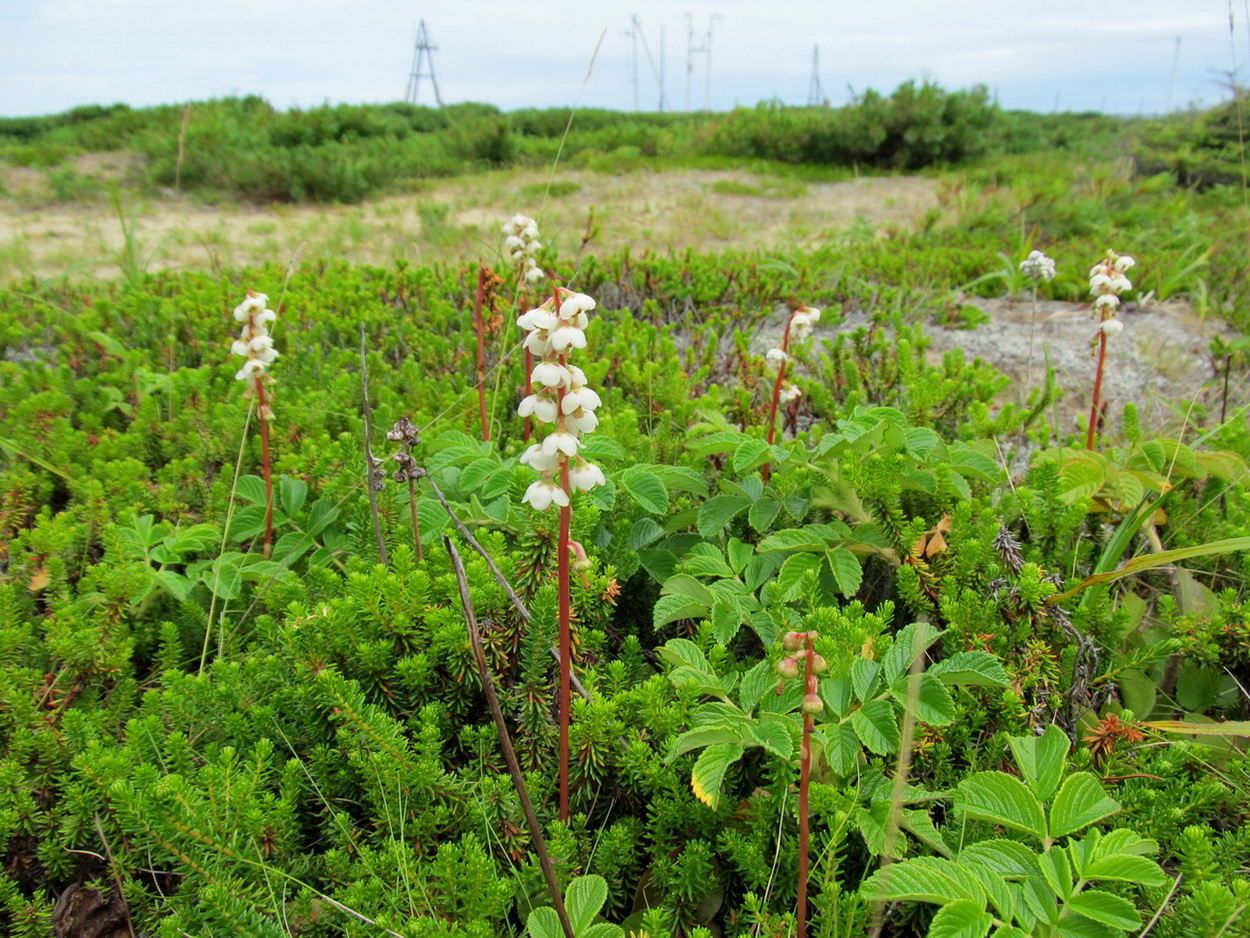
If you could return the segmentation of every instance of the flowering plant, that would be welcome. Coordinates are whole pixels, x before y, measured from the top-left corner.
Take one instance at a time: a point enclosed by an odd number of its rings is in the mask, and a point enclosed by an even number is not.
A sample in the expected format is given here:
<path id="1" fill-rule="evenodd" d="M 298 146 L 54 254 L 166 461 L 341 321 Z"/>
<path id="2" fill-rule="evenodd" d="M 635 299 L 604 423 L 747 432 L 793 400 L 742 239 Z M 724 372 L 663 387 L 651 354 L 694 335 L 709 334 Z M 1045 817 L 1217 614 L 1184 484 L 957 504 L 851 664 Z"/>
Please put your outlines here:
<path id="1" fill-rule="evenodd" d="M 505 236 L 505 247 L 513 261 L 518 264 L 521 277 L 526 281 L 532 283 L 542 279 L 545 275 L 538 265 L 535 256 L 542 247 L 537 224 L 534 219 L 519 213 L 502 226 L 502 232 Z"/>
<path id="2" fill-rule="evenodd" d="M 273 419 L 273 413 L 264 398 L 263 385 L 272 385 L 273 379 L 267 374 L 266 367 L 279 357 L 266 325 L 276 319 L 275 311 L 267 308 L 268 299 L 266 295 L 249 290 L 246 299 L 233 311 L 234 319 L 243 324 L 240 335 L 232 344 L 231 352 L 246 359 L 235 378 L 249 383 L 245 394 L 249 396 L 255 391 L 258 395 L 258 404 L 261 420 Z"/>
<path id="3" fill-rule="evenodd" d="M 1123 331 L 1123 322 L 1116 317 L 1121 295 L 1124 291 L 1132 289 L 1132 285 L 1124 272 L 1136 265 L 1132 257 L 1108 250 L 1104 259 L 1090 269 L 1090 292 L 1095 298 L 1092 305 L 1094 313 L 1100 319 L 1099 330 L 1095 337 L 1100 348 L 1087 435 L 1087 449 L 1093 449 L 1095 435 L 1101 416 L 1101 389 L 1106 357 L 1107 339 Z"/>

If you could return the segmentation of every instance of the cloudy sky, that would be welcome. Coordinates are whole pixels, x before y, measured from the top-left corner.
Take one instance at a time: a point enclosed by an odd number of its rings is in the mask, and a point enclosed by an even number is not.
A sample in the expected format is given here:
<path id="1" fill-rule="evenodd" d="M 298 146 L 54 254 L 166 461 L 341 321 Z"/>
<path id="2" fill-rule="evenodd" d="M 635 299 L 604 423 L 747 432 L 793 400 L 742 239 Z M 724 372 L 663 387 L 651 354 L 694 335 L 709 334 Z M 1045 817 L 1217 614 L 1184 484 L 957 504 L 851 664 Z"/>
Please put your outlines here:
<path id="1" fill-rule="evenodd" d="M 1147 113 L 1221 100 L 1229 72 L 1239 75 L 1250 56 L 1249 0 L 1030 0 L 724 0 L 681 4 L 663 0 L 541 0 L 531 3 L 472 0 L 419 4 L 374 0 L 0 0 L 0 116 L 48 114 L 82 104 L 123 102 L 136 106 L 257 93 L 279 107 L 403 100 L 411 70 L 418 19 L 424 19 L 434 46 L 433 67 L 444 102 L 485 101 L 506 109 L 573 105 L 632 109 L 635 101 L 634 64 L 637 60 L 637 102 L 643 110 L 659 106 L 661 65 L 669 111 L 706 105 L 718 110 L 774 98 L 794 105 L 808 102 L 814 45 L 819 47 L 821 90 L 834 105 L 869 87 L 888 92 L 906 79 L 931 79 L 950 89 L 986 84 L 1005 107 Z M 417 88 L 421 104 L 434 102 L 427 78 Z"/>

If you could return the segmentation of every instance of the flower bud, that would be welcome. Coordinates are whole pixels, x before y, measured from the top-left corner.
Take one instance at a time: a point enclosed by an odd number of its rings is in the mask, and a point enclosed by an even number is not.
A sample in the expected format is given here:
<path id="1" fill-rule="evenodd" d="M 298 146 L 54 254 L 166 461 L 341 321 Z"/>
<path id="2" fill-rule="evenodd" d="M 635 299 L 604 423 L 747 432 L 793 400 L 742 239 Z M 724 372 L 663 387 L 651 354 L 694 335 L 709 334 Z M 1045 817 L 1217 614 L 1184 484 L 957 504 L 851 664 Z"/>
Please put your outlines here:
<path id="1" fill-rule="evenodd" d="M 816 673 L 824 673 L 828 668 L 828 663 L 820 654 L 814 654 L 812 658 L 813 665 L 813 671 Z"/>
<path id="2" fill-rule="evenodd" d="M 810 693 L 804 696 L 801 704 L 801 708 L 804 713 L 810 715 L 815 715 L 820 713 L 824 708 L 824 704 L 818 694 Z"/>
<path id="3" fill-rule="evenodd" d="M 775 668 L 777 673 L 782 677 L 788 679 L 792 679 L 798 676 L 799 670 L 797 661 L 793 657 L 788 657 L 781 660 L 777 663 Z"/>
<path id="4" fill-rule="evenodd" d="M 805 644 L 806 634 L 802 632 L 790 631 L 785 634 L 783 641 L 784 646 L 787 651 L 795 652 L 803 649 Z"/>

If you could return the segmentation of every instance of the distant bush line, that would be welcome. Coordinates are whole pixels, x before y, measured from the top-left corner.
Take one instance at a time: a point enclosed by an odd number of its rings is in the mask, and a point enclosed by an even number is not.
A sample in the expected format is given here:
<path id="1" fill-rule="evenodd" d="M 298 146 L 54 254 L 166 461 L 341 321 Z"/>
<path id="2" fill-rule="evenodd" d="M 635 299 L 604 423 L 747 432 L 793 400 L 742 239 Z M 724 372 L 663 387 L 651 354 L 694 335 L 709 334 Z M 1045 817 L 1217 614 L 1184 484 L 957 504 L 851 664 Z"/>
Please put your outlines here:
<path id="1" fill-rule="evenodd" d="M 256 202 L 356 202 L 381 192 L 402 190 L 417 180 L 485 168 L 551 164 L 570 120 L 567 108 L 502 112 L 489 104 L 463 103 L 437 109 L 406 104 L 329 106 L 281 112 L 256 95 L 198 103 L 133 109 L 125 105 L 79 107 L 53 116 L 0 119 L 0 161 L 49 169 L 82 152 L 125 150 L 141 155 L 134 182 Z M 1092 135 L 1115 133 L 1124 121 L 1095 115 L 1038 115 L 999 109 L 983 87 L 951 92 L 932 84 L 904 83 L 888 97 L 869 90 L 844 107 L 792 107 L 773 102 L 725 113 L 626 113 L 592 109 L 577 111 L 563 148 L 563 159 L 594 168 L 621 171 L 655 158 L 677 161 L 711 157 L 762 159 L 796 165 L 911 171 L 993 155 L 1086 144 Z"/>

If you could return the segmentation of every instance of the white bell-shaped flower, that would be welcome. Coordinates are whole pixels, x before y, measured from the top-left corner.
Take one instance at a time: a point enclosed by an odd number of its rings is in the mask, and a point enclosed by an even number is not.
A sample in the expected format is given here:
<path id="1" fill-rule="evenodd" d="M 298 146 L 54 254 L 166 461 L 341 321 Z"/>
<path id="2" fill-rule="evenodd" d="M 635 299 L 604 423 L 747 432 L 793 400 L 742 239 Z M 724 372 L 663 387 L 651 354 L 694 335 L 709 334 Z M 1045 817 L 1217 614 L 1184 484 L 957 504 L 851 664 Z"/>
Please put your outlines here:
<path id="1" fill-rule="evenodd" d="M 558 485 L 548 479 L 541 479 L 531 484 L 522 497 L 522 501 L 531 505 L 535 510 L 544 511 L 553 503 L 562 507 L 568 506 L 570 503 L 568 494 Z"/>
<path id="2" fill-rule="evenodd" d="M 545 394 L 532 394 L 522 400 L 518 408 L 518 415 L 522 417 L 533 416 L 542 423 L 555 423 L 558 415 L 557 403 Z"/>
<path id="3" fill-rule="evenodd" d="M 555 456 L 561 452 L 570 457 L 576 455 L 580 443 L 576 435 L 565 430 L 556 430 L 545 438 L 542 443 L 543 453 L 549 456 Z"/>
<path id="4" fill-rule="evenodd" d="M 566 354 L 571 347 L 578 348 L 585 348 L 587 342 L 585 334 L 582 329 L 572 325 L 565 325 L 550 333 L 549 340 L 551 347 L 557 354 Z"/>
<path id="5" fill-rule="evenodd" d="M 600 467 L 582 460 L 578 465 L 571 469 L 569 475 L 570 486 L 576 491 L 587 492 L 596 485 L 602 485 L 606 483 L 606 479 Z"/>
<path id="6" fill-rule="evenodd" d="M 571 380 L 570 372 L 566 367 L 554 362 L 544 361 L 536 365 L 531 374 L 531 383 L 551 388 L 568 387 Z"/>
<path id="7" fill-rule="evenodd" d="M 561 411 L 566 415 L 574 413 L 580 409 L 592 411 L 601 405 L 601 400 L 595 391 L 587 387 L 578 387 L 574 382 L 574 389 L 566 392 L 561 401 L 560 406 Z"/>
<path id="8" fill-rule="evenodd" d="M 518 458 L 521 463 L 530 465 L 534 470 L 544 473 L 557 469 L 559 465 L 559 455 L 550 456 L 545 453 L 541 444 L 533 444 Z"/>

